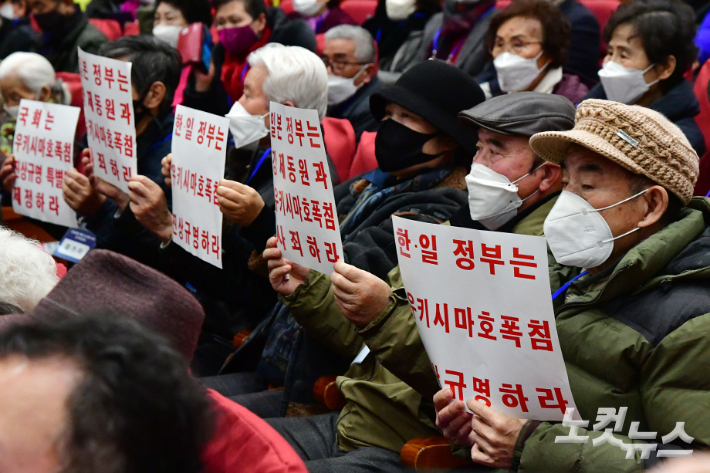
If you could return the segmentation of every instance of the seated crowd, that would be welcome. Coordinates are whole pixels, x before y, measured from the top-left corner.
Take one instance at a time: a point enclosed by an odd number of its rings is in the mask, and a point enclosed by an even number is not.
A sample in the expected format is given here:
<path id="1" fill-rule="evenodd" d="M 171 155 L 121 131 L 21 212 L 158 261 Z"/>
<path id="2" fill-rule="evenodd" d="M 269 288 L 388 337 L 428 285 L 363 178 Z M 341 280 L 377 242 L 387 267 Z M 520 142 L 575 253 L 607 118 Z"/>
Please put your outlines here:
<path id="1" fill-rule="evenodd" d="M 341 0 L 184 0 L 0 0 L 0 177 L 5 226 L 0 226 L 0 472 L 214 473 L 219 472 L 375 472 L 414 471 L 404 452 L 419 438 L 443 447 L 425 468 L 441 471 L 610 472 L 710 472 L 710 360 L 710 200 L 699 182 L 710 169 L 705 145 L 710 142 L 709 65 L 698 61 L 704 10 L 681 0 L 628 0 L 600 16 L 592 0 Z M 613 431 L 512 417 L 474 400 L 461 400 L 442 382 L 424 346 L 399 268 L 393 216 L 430 224 L 546 238 L 556 331 L 578 414 L 593 421 L 601 407 L 626 413 Z M 124 191 L 97 176 L 86 136 L 75 137 L 74 168 L 66 172 L 60 191 L 82 227 L 96 236 L 96 247 L 75 264 L 57 260 L 29 234 L 36 228 L 59 241 L 67 228 L 17 216 L 10 211 L 19 173 L 13 147 L 20 100 L 81 106 L 78 50 L 130 63 L 138 167 Z M 270 111 L 270 102 L 318 113 L 344 253 L 328 275 L 287 260 L 278 244 Z M 217 268 L 174 242 L 172 133 L 178 104 L 226 118 L 230 124 L 224 174 L 213 192 L 224 221 Z M 204 64 L 183 63 L 182 38 L 195 23 L 202 30 Z M 618 445 L 647 443 L 649 430 L 668 437 L 683 422 L 683 436 L 630 455 Z M 590 439 L 585 444 L 556 442 L 573 431 Z M 317 402 L 313 392 L 327 389 L 335 402 Z M 670 459 L 689 446 L 697 453 L 691 459 Z M 369 16 L 360 22 L 357 8 L 371 2 Z M 481 288 L 469 287 L 472 300 Z"/>

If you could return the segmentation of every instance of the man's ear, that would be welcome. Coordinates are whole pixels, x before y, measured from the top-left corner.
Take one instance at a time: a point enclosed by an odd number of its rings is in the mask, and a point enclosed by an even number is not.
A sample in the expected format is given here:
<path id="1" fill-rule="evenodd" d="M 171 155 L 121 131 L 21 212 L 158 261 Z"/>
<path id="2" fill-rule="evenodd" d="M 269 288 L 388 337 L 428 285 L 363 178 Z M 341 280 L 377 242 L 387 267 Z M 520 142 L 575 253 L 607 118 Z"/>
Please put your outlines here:
<path id="1" fill-rule="evenodd" d="M 40 91 L 39 94 L 39 101 L 46 102 L 51 98 L 51 94 L 52 92 L 50 87 L 48 86 L 43 86 Z"/>
<path id="2" fill-rule="evenodd" d="M 546 192 L 551 190 L 556 191 L 561 189 L 562 183 L 562 171 L 560 166 L 556 164 L 548 162 L 548 163 L 536 172 L 545 172 L 540 182 L 539 187 L 540 192 Z"/>
<path id="3" fill-rule="evenodd" d="M 645 194 L 638 196 L 642 199 L 645 206 L 644 218 L 638 223 L 638 228 L 646 228 L 651 226 L 660 221 L 668 208 L 669 202 L 669 196 L 667 191 L 662 187 L 657 185 L 648 188 Z"/>
<path id="4" fill-rule="evenodd" d="M 361 82 L 364 84 L 366 84 L 370 83 L 374 75 L 375 71 L 375 64 L 368 64 L 365 69 L 364 73 L 363 74 L 363 78 Z"/>
<path id="5" fill-rule="evenodd" d="M 285 106 L 292 107 L 296 107 L 294 102 L 290 101 L 286 101 L 282 104 Z"/>
<path id="6" fill-rule="evenodd" d="M 263 12 L 254 21 L 252 24 L 252 28 L 259 37 L 267 27 L 267 21 L 266 16 Z"/>
<path id="7" fill-rule="evenodd" d="M 143 103 L 145 107 L 149 110 L 156 115 L 166 95 L 166 88 L 164 84 L 159 81 L 155 81 L 151 86 L 149 90 Z"/>

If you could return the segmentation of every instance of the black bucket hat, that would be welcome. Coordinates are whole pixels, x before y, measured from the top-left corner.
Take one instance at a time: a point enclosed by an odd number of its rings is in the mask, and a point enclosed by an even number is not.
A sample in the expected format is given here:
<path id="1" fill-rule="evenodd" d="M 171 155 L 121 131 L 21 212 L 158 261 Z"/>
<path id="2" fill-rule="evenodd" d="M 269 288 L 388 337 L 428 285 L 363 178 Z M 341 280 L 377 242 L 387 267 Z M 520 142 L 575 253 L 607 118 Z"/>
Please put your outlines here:
<path id="1" fill-rule="evenodd" d="M 477 133 L 459 121 L 458 116 L 459 112 L 470 109 L 485 100 L 485 95 L 473 78 L 458 68 L 439 60 L 428 60 L 417 65 L 404 72 L 394 85 L 374 93 L 370 98 L 370 110 L 378 121 L 384 117 L 386 104 L 394 103 L 423 118 L 438 129 L 450 136 L 461 146 L 471 153 L 475 152 L 477 140 Z"/>

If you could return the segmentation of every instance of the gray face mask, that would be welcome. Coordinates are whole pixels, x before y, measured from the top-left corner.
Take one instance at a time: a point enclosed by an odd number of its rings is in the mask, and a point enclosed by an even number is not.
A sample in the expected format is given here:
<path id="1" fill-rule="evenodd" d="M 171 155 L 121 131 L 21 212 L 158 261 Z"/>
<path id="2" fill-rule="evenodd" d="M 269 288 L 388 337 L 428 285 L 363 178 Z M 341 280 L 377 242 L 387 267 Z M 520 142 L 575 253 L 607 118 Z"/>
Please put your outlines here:
<path id="1" fill-rule="evenodd" d="M 3 105 L 3 108 L 5 112 L 6 112 L 8 116 L 15 120 L 17 119 L 19 112 L 19 105 L 11 106 L 13 107 L 8 107 L 7 105 Z"/>

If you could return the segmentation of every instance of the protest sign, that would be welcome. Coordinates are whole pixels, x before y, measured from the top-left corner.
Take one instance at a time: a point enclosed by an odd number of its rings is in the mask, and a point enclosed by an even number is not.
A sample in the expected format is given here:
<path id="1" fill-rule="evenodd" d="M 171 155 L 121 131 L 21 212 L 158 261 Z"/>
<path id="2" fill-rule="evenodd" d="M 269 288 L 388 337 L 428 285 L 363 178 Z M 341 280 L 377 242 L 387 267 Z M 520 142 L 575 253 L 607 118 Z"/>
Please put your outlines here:
<path id="1" fill-rule="evenodd" d="M 23 99 L 20 103 L 13 144 L 13 154 L 15 158 L 15 173 L 17 177 L 14 185 L 12 198 L 13 210 L 19 214 L 54 224 L 70 227 L 77 227 L 77 215 L 63 199 L 62 186 L 65 173 L 74 167 L 73 160 L 73 152 L 74 138 L 80 112 L 80 108 Z"/>
<path id="2" fill-rule="evenodd" d="M 137 157 L 135 121 L 131 80 L 131 63 L 94 55 L 78 49 L 80 72 L 84 96 L 84 110 L 88 141 L 92 161 L 94 165 L 94 175 L 128 193 L 128 182 L 132 176 L 137 174 Z"/>
<path id="3" fill-rule="evenodd" d="M 545 238 L 540 237 L 483 231 L 417 222 L 393 216 L 399 265 L 408 300 L 425 347 L 441 386 L 450 388 L 456 398 L 462 400 L 475 399 L 506 415 L 528 419 L 558 421 L 563 419 L 566 408 L 575 407 L 557 334 L 551 299 Z"/>
<path id="4" fill-rule="evenodd" d="M 335 262 L 342 258 L 342 245 L 327 157 L 318 114 L 315 110 L 304 110 L 270 102 L 270 126 L 272 153 L 278 246 L 283 250 L 284 257 L 296 263 L 326 274 L 331 274 Z"/>
<path id="5" fill-rule="evenodd" d="M 173 241 L 190 253 L 222 269 L 221 248 L 223 215 L 218 205 L 217 188 L 224 175 L 227 137 L 229 126 L 229 119 L 178 105 L 173 129 L 171 173 L 173 208 Z"/>

